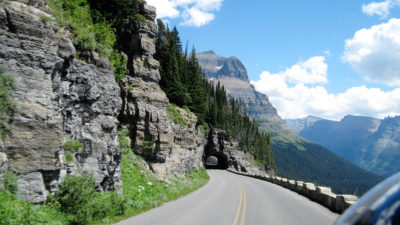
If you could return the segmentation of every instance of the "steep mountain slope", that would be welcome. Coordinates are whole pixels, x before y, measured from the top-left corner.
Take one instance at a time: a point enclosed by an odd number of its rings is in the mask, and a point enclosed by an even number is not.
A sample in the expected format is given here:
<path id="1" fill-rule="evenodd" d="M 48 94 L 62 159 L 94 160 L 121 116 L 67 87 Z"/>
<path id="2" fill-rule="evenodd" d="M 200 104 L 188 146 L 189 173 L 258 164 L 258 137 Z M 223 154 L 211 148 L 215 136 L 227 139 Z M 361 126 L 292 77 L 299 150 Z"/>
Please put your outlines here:
<path id="1" fill-rule="evenodd" d="M 336 154 L 356 164 L 365 169 L 384 176 L 389 176 L 400 170 L 400 165 L 397 163 L 400 158 L 400 141 L 399 137 L 400 125 L 400 117 L 388 118 L 381 120 L 369 117 L 351 116 L 346 116 L 340 121 L 334 121 L 321 119 L 308 124 L 298 131 L 301 136 L 309 140 L 322 145 L 326 147 Z M 293 127 L 297 124 L 310 118 L 288 121 L 289 126 Z"/>
<path id="2" fill-rule="evenodd" d="M 267 96 L 256 91 L 254 87 L 248 82 L 247 72 L 243 73 L 240 60 L 235 57 L 225 58 L 217 55 L 211 51 L 198 54 L 198 59 L 203 71 L 209 78 L 224 85 L 228 94 L 233 97 L 241 99 L 246 108 L 247 113 L 255 119 L 263 129 L 271 134 L 272 138 L 274 155 L 279 175 L 297 179 L 302 179 L 317 182 L 318 184 L 330 186 L 338 193 L 363 193 L 382 179 L 382 178 L 366 171 L 335 155 L 323 147 L 310 142 L 304 139 L 291 129 L 287 125 L 283 119 L 278 114 L 276 110 L 269 101 Z M 240 61 L 230 64 L 236 66 L 228 67 L 223 71 L 225 63 L 232 60 Z M 234 70 L 242 71 L 240 76 L 234 76 L 240 73 Z"/>
<path id="3" fill-rule="evenodd" d="M 322 120 L 323 119 L 318 117 L 312 116 L 307 116 L 307 117 L 300 119 L 285 119 L 285 121 L 288 125 L 291 128 L 296 132 L 298 133 L 308 127 L 313 125 L 316 122 L 320 120 Z"/>

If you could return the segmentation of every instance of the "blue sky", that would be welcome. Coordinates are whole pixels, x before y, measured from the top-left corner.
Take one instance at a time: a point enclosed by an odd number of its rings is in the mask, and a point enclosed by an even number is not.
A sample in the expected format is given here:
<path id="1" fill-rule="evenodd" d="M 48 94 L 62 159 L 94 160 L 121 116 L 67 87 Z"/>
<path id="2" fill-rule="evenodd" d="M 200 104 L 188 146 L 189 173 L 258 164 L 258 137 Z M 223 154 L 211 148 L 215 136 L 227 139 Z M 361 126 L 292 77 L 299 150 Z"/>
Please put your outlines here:
<path id="1" fill-rule="evenodd" d="M 190 46 L 194 45 L 198 52 L 212 50 L 224 57 L 236 56 L 243 62 L 248 71 L 250 79 L 258 91 L 267 94 L 281 116 L 285 118 L 298 118 L 311 115 L 338 120 L 348 114 L 378 117 L 382 118 L 388 115 L 400 115 L 400 18 L 400 0 L 369 1 L 365 0 L 347 0 L 323 1 L 319 0 L 297 1 L 282 0 L 278 1 L 264 0 L 147 0 L 148 4 L 157 6 L 158 17 L 169 23 L 170 27 L 177 26 L 183 43 L 189 41 Z"/>

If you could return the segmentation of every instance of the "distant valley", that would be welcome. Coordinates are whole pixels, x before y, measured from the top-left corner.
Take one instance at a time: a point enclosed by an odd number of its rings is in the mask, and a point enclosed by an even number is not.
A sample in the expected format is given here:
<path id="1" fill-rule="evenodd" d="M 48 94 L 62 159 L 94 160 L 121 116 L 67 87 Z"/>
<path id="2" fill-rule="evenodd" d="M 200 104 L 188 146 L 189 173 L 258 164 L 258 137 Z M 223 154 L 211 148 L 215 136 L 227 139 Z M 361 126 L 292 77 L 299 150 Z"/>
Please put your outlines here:
<path id="1" fill-rule="evenodd" d="M 389 176 L 400 171 L 400 138 L 400 116 L 386 118 L 382 120 L 370 117 L 352 116 L 347 116 L 339 121 L 334 121 L 311 116 L 302 119 L 292 120 L 286 120 L 287 124 L 301 136 L 311 141 L 321 145 L 329 149 L 336 154 L 367 170 L 383 176 Z"/>
<path id="2" fill-rule="evenodd" d="M 238 58 L 234 57 L 227 58 L 218 55 L 212 51 L 197 54 L 198 59 L 203 71 L 209 79 L 218 82 L 224 86 L 228 95 L 241 100 L 246 107 L 247 114 L 256 120 L 263 130 L 271 134 L 273 150 L 276 164 L 279 175 L 290 178 L 315 182 L 319 184 L 332 187 L 335 192 L 340 193 L 356 193 L 361 194 L 383 179 L 381 177 L 366 171 L 339 157 L 320 145 L 315 144 L 303 138 L 290 128 L 280 116 L 269 100 L 267 96 L 255 90 L 254 86 L 250 84 L 246 68 Z"/>

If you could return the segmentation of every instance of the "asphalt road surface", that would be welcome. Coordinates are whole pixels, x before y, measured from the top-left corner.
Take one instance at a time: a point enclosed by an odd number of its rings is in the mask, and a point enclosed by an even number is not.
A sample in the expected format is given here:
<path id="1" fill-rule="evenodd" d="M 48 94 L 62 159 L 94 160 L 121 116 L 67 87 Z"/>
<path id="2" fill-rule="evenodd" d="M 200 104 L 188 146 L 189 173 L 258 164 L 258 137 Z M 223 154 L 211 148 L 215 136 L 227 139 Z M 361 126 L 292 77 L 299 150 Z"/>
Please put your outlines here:
<path id="1" fill-rule="evenodd" d="M 211 180 L 203 187 L 189 195 L 172 202 L 167 203 L 160 207 L 151 210 L 147 212 L 117 223 L 119 225 L 231 225 L 318 225 L 333 224 L 339 215 L 332 212 L 326 208 L 294 192 L 271 183 L 243 176 L 238 175 L 222 170 L 207 170 Z"/>

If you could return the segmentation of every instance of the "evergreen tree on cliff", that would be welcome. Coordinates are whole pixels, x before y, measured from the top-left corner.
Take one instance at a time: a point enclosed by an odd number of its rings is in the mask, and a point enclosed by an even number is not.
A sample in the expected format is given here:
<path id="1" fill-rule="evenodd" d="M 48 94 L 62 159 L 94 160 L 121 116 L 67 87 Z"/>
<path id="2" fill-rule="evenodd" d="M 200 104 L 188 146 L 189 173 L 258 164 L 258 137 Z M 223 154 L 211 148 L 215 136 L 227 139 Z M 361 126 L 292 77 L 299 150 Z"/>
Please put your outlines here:
<path id="1" fill-rule="evenodd" d="M 203 81 L 201 69 L 196 56 L 196 51 L 193 47 L 191 54 L 188 64 L 187 72 L 189 73 L 188 78 L 188 89 L 190 96 L 191 100 L 189 105 L 189 109 L 195 113 L 198 117 L 200 123 L 205 122 L 206 112 L 207 109 L 205 91 L 203 85 Z"/>
<path id="2" fill-rule="evenodd" d="M 161 77 L 160 86 L 164 91 L 171 102 L 175 103 L 180 106 L 186 105 L 190 100 L 187 94 L 186 87 L 181 83 L 182 64 L 183 58 L 181 52 L 182 48 L 176 27 L 172 32 L 168 32 L 168 26 L 166 32 L 166 43 L 157 43 L 157 46 L 161 45 L 159 51 L 157 55 L 160 62 L 160 69 Z M 162 26 L 162 23 L 163 22 L 159 21 L 159 30 Z"/>

